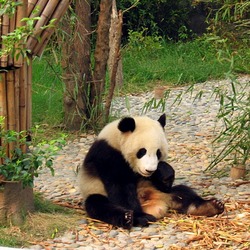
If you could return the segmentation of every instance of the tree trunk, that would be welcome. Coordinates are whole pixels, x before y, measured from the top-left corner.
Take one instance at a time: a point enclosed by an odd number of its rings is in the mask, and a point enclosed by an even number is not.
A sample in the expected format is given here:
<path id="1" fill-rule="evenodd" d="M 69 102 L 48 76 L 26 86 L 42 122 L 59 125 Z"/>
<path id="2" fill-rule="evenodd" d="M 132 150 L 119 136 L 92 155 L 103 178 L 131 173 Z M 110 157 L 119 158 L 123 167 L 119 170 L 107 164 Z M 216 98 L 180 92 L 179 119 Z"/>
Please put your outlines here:
<path id="1" fill-rule="evenodd" d="M 100 11 L 97 28 L 97 38 L 95 52 L 94 56 L 95 62 L 94 73 L 93 78 L 93 82 L 91 86 L 90 101 L 92 107 L 95 107 L 96 111 L 96 116 L 98 119 L 102 111 L 100 106 L 102 99 L 102 94 L 104 90 L 106 73 L 107 62 L 109 55 L 109 33 L 111 16 L 112 0 L 101 0 L 100 7 Z"/>
<path id="2" fill-rule="evenodd" d="M 116 0 L 113 0 L 112 5 L 112 10 L 111 21 L 109 39 L 109 45 L 110 49 L 109 54 L 108 63 L 109 77 L 111 78 L 112 73 L 116 59 L 115 58 L 117 55 L 117 51 L 116 53 L 117 47 L 117 43 L 120 49 L 120 44 L 122 33 L 123 32 L 119 32 L 120 28 L 120 25 L 122 25 L 120 18 L 117 11 Z M 120 87 L 122 86 L 123 82 L 123 75 L 122 62 L 121 55 L 118 59 L 118 63 L 117 68 L 115 79 L 115 87 L 121 88 Z"/>
<path id="3" fill-rule="evenodd" d="M 63 54 L 62 58 L 63 78 L 65 83 L 64 104 L 65 119 L 64 121 L 67 129 L 74 130 L 79 130 L 89 117 L 88 91 L 90 82 L 92 82 L 90 54 L 91 49 L 90 44 L 90 27 L 91 23 L 90 18 L 91 13 L 90 0 L 77 0 L 73 6 L 76 17 L 72 22 L 70 13 L 68 12 L 62 23 L 62 28 L 65 33 L 65 40 L 61 41 Z"/>
<path id="4" fill-rule="evenodd" d="M 119 81 L 118 76 L 118 74 L 123 72 L 119 72 L 119 62 L 121 62 L 121 54 L 120 50 L 122 33 L 123 17 L 122 11 L 119 11 L 119 15 L 117 17 L 116 23 L 115 27 L 113 27 L 115 35 L 115 38 L 114 43 L 112 47 L 114 51 L 112 57 L 111 56 L 110 61 L 112 60 L 112 62 L 110 62 L 110 84 L 109 91 L 106 99 L 105 108 L 105 120 L 108 121 L 108 116 L 109 118 L 111 104 L 113 97 L 115 88 L 117 85 L 117 81 Z"/>

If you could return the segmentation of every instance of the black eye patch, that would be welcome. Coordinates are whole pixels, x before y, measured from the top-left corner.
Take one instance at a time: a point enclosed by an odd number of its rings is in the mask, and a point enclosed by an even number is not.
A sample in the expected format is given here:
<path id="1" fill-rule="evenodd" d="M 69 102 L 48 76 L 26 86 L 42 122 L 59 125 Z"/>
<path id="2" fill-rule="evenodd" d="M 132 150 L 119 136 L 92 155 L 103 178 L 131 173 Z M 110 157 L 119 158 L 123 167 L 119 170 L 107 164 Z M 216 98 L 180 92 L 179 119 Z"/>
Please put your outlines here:
<path id="1" fill-rule="evenodd" d="M 158 160 L 161 158 L 162 154 L 159 148 L 156 153 Z"/>
<path id="2" fill-rule="evenodd" d="M 142 149 L 139 149 L 136 155 L 138 159 L 142 158 L 146 153 L 148 151 L 144 148 L 140 148 Z"/>

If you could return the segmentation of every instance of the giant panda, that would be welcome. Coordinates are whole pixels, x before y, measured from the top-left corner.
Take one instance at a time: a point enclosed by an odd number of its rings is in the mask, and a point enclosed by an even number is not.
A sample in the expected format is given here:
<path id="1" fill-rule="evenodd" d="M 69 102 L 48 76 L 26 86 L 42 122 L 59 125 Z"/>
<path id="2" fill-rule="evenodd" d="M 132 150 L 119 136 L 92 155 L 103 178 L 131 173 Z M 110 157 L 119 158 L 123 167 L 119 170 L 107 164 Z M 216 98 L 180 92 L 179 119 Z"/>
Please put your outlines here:
<path id="1" fill-rule="evenodd" d="M 86 211 L 91 218 L 97 219 L 116 226 L 129 229 L 133 226 L 145 226 L 159 218 L 163 217 L 169 208 L 182 212 L 187 213 L 200 210 L 204 213 L 204 204 L 210 204 L 216 214 L 223 212 L 223 204 L 215 199 L 210 201 L 205 201 L 194 192 L 191 188 L 184 186 L 178 186 L 172 187 L 174 179 L 174 169 L 166 162 L 167 150 L 167 142 L 164 130 L 166 122 L 165 113 L 157 121 L 145 116 L 126 117 L 112 122 L 106 125 L 99 134 L 97 138 L 88 151 L 78 175 L 80 190 L 84 200 L 84 204 Z"/>

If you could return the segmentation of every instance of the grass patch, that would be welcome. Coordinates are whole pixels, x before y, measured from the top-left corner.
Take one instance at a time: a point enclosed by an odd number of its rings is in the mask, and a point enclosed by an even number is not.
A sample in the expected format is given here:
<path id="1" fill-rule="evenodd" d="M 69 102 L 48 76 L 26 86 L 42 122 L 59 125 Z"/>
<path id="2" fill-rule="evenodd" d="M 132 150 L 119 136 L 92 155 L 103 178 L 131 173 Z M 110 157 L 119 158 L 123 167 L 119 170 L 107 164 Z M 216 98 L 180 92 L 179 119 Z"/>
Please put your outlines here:
<path id="1" fill-rule="evenodd" d="M 210 43 L 200 40 L 196 40 L 184 43 L 165 42 L 164 40 L 154 40 L 154 38 L 147 37 L 141 42 L 135 37 L 131 43 L 123 49 L 123 63 L 124 85 L 120 91 L 124 94 L 129 93 L 136 93 L 152 89 L 156 84 L 167 85 L 176 85 L 187 84 L 206 81 L 212 79 L 222 79 L 229 70 L 232 62 L 228 59 L 230 55 L 221 55 L 225 58 L 218 61 L 218 55 L 219 51 Z M 63 100 L 64 85 L 61 79 L 61 73 L 60 64 L 56 63 L 55 59 L 46 54 L 40 59 L 36 59 L 33 64 L 33 123 L 45 124 L 51 126 L 60 124 L 63 120 Z M 250 50 L 247 46 L 242 49 L 238 49 L 234 56 L 234 68 L 237 73 L 250 73 L 250 55 L 249 57 Z"/>
<path id="2" fill-rule="evenodd" d="M 51 61 L 53 62 L 52 56 L 48 55 L 44 55 L 41 59 L 37 58 L 34 60 L 33 65 L 32 76 L 33 80 L 32 84 L 32 106 L 33 110 L 32 115 L 33 123 L 37 124 L 36 123 L 53 126 L 62 122 L 63 114 L 63 100 L 64 84 L 61 79 L 61 69 L 59 64 L 53 63 L 51 65 Z"/>
<path id="3" fill-rule="evenodd" d="M 134 88 L 134 86 L 144 89 L 152 86 L 152 83 L 160 81 L 167 85 L 176 85 L 199 82 L 203 82 L 210 79 L 214 79 L 223 78 L 231 63 L 227 62 L 220 63 L 216 57 L 216 50 L 210 45 L 206 43 L 197 41 L 192 41 L 192 42 L 172 44 L 174 43 L 162 43 L 161 48 L 156 51 L 153 50 L 153 48 L 146 50 L 140 52 L 140 49 L 135 47 L 131 50 L 125 51 L 123 60 L 124 72 L 125 84 L 129 88 Z"/>
<path id="4" fill-rule="evenodd" d="M 36 212 L 28 215 L 26 218 L 25 224 L 21 227 L 11 226 L 6 227 L 0 226 L 0 246 L 17 247 L 26 247 L 31 244 L 35 244 L 58 236 L 63 235 L 64 232 L 77 226 L 80 219 L 82 219 L 82 215 L 78 212 L 72 209 L 64 208 L 60 206 L 54 204 L 48 201 L 43 199 L 40 194 L 35 194 L 35 204 Z"/>

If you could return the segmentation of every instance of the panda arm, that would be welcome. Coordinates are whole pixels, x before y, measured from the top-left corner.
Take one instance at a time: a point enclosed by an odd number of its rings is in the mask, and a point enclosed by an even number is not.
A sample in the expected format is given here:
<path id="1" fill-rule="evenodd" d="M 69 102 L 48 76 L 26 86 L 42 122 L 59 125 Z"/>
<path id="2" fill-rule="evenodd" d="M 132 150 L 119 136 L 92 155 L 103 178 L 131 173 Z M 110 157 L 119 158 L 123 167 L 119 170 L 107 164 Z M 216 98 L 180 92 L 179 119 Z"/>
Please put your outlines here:
<path id="1" fill-rule="evenodd" d="M 168 193 L 170 192 L 174 181 L 175 176 L 175 172 L 171 165 L 163 161 L 160 161 L 158 164 L 157 170 L 154 172 L 150 178 L 151 181 L 154 186 L 159 190 L 163 192 Z"/>

